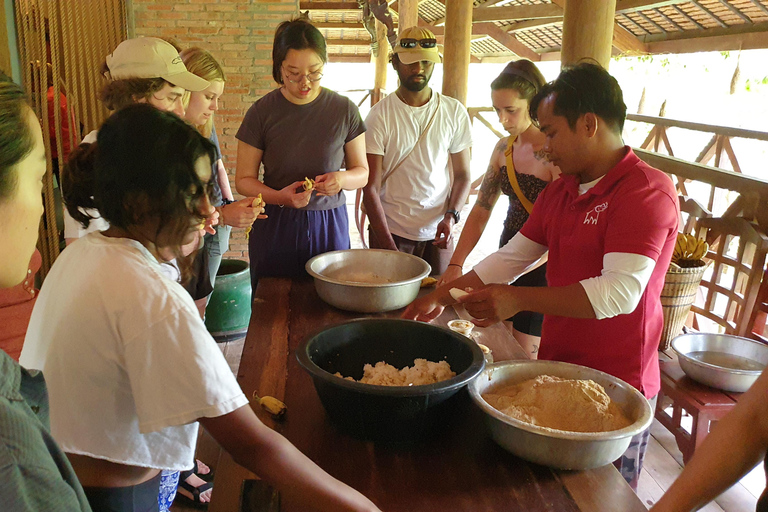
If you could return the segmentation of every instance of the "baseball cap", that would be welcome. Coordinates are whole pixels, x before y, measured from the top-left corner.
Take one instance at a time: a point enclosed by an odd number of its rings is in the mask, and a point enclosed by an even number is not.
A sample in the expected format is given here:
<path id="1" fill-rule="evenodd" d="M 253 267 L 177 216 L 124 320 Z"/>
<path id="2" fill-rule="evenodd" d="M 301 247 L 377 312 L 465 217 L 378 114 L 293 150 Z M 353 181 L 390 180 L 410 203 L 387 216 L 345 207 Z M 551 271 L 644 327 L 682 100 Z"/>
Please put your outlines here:
<path id="1" fill-rule="evenodd" d="M 397 40 L 394 52 L 402 63 L 407 64 L 411 64 L 420 61 L 428 61 L 436 63 L 441 63 L 439 51 L 435 36 L 432 32 L 427 29 L 420 27 L 409 27 L 402 30 Z M 434 46 L 426 48 L 421 45 L 421 41 L 434 41 Z M 405 48 L 402 44 L 404 39 L 414 45 Z"/>
<path id="2" fill-rule="evenodd" d="M 177 51 L 171 44 L 161 39 L 152 37 L 141 37 L 122 41 L 113 52 L 105 58 L 111 80 L 116 80 L 132 78 L 161 78 L 172 84 L 193 92 L 205 90 L 210 84 L 208 81 L 188 71 Z"/>

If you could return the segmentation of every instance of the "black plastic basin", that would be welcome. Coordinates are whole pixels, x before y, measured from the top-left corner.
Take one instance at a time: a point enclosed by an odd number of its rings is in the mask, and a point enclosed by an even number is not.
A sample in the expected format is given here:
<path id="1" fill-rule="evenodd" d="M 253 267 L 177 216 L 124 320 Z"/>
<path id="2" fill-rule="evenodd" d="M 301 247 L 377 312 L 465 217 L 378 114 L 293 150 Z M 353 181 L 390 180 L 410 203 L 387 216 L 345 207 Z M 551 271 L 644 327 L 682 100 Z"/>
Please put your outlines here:
<path id="1" fill-rule="evenodd" d="M 419 322 L 396 319 L 361 319 L 331 327 L 306 339 L 297 350 L 298 361 L 312 376 L 316 390 L 329 418 L 341 431 L 365 440 L 388 442 L 413 442 L 450 420 L 452 397 L 483 370 L 485 363 L 483 353 L 474 341 L 447 329 Z M 449 380 L 422 386 L 378 386 L 349 381 L 335 376 L 336 372 L 358 379 L 362 378 L 364 365 L 384 361 L 398 368 L 413 365 L 416 358 L 422 358 L 435 362 L 446 360 L 457 375 Z"/>

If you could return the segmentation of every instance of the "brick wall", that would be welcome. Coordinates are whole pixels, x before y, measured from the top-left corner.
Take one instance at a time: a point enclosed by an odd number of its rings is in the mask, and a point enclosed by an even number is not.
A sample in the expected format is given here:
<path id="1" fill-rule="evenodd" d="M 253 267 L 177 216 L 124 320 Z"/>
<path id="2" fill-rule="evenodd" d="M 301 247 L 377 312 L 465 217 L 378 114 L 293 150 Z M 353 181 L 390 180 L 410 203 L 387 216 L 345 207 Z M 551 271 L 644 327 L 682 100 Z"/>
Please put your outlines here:
<path id="1" fill-rule="evenodd" d="M 246 111 L 252 103 L 276 86 L 271 76 L 271 52 L 274 30 L 279 23 L 298 14 L 298 0 L 185 0 L 132 0 L 136 36 L 151 36 L 175 39 L 182 47 L 199 46 L 211 52 L 222 66 L 227 77 L 225 89 L 215 120 L 225 164 L 229 172 L 233 191 L 236 160 L 236 140 L 234 136 Z M 225 256 L 236 258 L 247 258 L 247 244 L 243 229 L 234 229 L 230 242 L 230 252 Z"/>

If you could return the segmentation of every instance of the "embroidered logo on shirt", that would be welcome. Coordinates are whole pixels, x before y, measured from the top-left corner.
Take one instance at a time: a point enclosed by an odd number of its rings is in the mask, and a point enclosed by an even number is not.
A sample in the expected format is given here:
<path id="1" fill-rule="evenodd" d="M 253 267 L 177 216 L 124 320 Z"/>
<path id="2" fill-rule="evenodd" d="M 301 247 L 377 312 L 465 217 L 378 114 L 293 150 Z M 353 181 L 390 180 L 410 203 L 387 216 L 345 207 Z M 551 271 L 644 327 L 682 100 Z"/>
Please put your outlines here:
<path id="1" fill-rule="evenodd" d="M 584 224 L 590 224 L 594 225 L 597 224 L 600 212 L 601 212 L 607 209 L 608 203 L 606 202 L 597 206 L 588 212 L 585 217 Z"/>

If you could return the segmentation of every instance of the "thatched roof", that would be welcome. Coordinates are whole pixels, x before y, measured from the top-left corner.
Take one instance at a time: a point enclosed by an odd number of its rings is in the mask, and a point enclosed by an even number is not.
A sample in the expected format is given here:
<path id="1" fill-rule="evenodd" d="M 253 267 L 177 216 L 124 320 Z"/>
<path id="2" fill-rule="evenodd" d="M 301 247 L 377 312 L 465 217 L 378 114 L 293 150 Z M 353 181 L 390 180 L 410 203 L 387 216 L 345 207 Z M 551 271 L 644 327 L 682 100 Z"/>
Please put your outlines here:
<path id="1" fill-rule="evenodd" d="M 614 53 L 621 54 L 687 53 L 699 51 L 768 48 L 768 0 L 617 0 L 614 34 Z M 562 39 L 563 0 L 474 0 L 472 55 L 473 62 L 492 61 L 506 61 L 519 56 L 535 60 L 558 60 Z M 300 2 L 300 11 L 308 11 L 310 19 L 320 28 L 328 41 L 329 54 L 332 61 L 370 61 L 370 37 L 362 23 L 362 12 L 356 0 L 310 0 Z M 441 38 L 445 19 L 445 0 L 419 0 L 420 23 L 427 25 Z M 396 22 L 398 1 L 389 5 Z"/>

